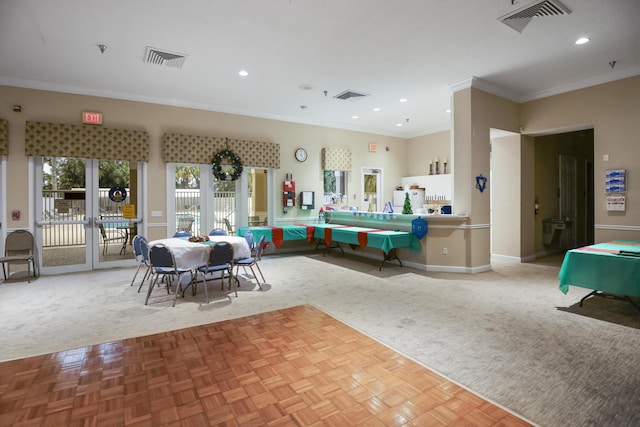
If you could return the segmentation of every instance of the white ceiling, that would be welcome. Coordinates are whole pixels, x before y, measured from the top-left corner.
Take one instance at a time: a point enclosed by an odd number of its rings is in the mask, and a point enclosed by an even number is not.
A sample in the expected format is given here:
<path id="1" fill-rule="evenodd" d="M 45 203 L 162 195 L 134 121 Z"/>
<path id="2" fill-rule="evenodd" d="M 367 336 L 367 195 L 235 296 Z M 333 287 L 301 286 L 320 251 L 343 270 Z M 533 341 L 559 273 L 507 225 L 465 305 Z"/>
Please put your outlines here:
<path id="1" fill-rule="evenodd" d="M 519 102 L 640 74 L 640 0 L 561 0 L 572 12 L 566 16 L 535 17 L 520 34 L 496 19 L 531 3 L 527 0 L 475 0 L 0 0 L 0 84 L 181 106 L 404 137 L 413 137 L 450 128 L 451 85 L 476 77 L 489 88 Z M 142 61 L 147 46 L 188 55 L 182 69 L 150 64 Z M 371 94 L 364 99 L 345 101 L 332 98 L 346 89 Z M 591 43 L 576 47 L 573 42 L 580 36 L 591 37 Z M 237 76 L 241 68 L 250 72 L 247 77 Z M 103 55 L 97 45 L 107 45 Z"/>

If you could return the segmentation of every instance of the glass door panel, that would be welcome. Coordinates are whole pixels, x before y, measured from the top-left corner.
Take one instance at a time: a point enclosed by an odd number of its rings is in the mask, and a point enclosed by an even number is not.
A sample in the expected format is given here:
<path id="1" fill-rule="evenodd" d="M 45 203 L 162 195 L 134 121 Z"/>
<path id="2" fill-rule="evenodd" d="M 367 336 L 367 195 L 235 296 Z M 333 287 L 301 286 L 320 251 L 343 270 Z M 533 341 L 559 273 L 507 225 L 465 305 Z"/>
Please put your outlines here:
<path id="1" fill-rule="evenodd" d="M 57 273 L 71 271 L 80 271 L 88 269 L 90 264 L 87 249 L 87 237 L 90 241 L 92 237 L 86 233 L 90 224 L 87 214 L 86 191 L 87 166 L 86 159 L 55 157 L 37 159 L 36 169 L 40 184 L 40 195 L 36 202 L 36 239 L 41 250 L 40 259 L 43 273 Z"/>
<path id="2" fill-rule="evenodd" d="M 101 267 L 121 265 L 133 259 L 132 245 L 132 239 L 136 235 L 139 222 L 137 216 L 137 196 L 138 180 L 137 167 L 131 167 L 130 162 L 123 160 L 92 160 L 93 167 L 91 171 L 94 185 L 92 194 L 93 240 L 93 259 L 94 267 Z"/>
<path id="3" fill-rule="evenodd" d="M 266 169 L 258 168 L 247 168 L 248 200 L 248 223 L 250 226 L 263 225 L 268 225 L 268 172 Z"/>
<path id="4" fill-rule="evenodd" d="M 137 164 L 131 167 L 127 161 L 99 160 L 57 157 L 36 158 L 36 178 L 39 183 L 36 201 L 36 240 L 41 252 L 39 257 L 43 273 L 48 274 L 75 271 L 83 271 L 101 267 L 130 265 L 134 263 L 130 244 L 139 224 L 137 208 L 139 174 Z"/>
<path id="5" fill-rule="evenodd" d="M 201 229 L 205 225 L 201 219 L 201 210 L 202 206 L 201 199 L 201 187 L 200 166 L 196 165 L 175 165 L 175 231 L 187 232 L 193 235 L 198 235 L 207 234 Z"/>
<path id="6" fill-rule="evenodd" d="M 216 181 L 213 177 L 210 166 L 199 165 L 169 164 L 167 168 L 169 179 L 173 181 L 173 190 L 169 197 L 169 208 L 168 215 L 175 218 L 175 222 L 169 225 L 169 236 L 179 231 L 185 231 L 197 235 L 205 235 L 215 228 L 222 228 L 232 235 L 235 225 L 235 212 L 236 194 L 235 187 L 236 181 Z"/>

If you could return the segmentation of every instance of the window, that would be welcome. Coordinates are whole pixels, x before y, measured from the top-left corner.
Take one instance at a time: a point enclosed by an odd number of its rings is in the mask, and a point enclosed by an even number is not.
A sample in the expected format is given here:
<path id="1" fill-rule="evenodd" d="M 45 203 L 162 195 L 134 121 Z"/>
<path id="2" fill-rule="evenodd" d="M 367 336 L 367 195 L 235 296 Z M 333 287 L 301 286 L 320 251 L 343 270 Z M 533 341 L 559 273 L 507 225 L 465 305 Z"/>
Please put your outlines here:
<path id="1" fill-rule="evenodd" d="M 324 204 L 343 204 L 348 202 L 347 179 L 347 171 L 338 171 L 324 170 Z"/>

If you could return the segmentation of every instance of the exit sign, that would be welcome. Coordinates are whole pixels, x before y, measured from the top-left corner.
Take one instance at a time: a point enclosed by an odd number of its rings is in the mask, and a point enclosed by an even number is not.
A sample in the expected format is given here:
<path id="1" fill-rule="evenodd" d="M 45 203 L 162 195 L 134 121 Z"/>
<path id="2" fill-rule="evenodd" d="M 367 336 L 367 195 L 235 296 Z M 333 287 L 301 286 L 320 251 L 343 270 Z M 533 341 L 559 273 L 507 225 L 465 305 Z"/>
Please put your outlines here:
<path id="1" fill-rule="evenodd" d="M 102 113 L 92 112 L 83 112 L 82 115 L 82 123 L 85 124 L 89 124 L 102 125 L 103 121 L 103 118 Z"/>

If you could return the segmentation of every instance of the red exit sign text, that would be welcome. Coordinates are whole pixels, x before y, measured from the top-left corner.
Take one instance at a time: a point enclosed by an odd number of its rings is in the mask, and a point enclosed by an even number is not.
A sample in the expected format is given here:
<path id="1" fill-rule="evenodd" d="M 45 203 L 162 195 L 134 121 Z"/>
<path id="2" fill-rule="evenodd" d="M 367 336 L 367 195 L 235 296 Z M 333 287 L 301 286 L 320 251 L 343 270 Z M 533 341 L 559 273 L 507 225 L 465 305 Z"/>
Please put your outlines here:
<path id="1" fill-rule="evenodd" d="M 103 118 L 102 113 L 92 112 L 83 112 L 82 115 L 82 123 L 85 124 L 92 124 L 101 125 L 103 122 Z"/>

